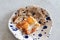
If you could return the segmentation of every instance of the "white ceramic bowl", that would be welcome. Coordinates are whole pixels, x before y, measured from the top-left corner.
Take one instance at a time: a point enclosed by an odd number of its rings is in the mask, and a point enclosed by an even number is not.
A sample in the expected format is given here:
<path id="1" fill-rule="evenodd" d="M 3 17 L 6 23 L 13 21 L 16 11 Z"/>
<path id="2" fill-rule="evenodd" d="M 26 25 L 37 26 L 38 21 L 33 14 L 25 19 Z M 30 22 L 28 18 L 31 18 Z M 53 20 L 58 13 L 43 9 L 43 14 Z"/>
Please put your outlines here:
<path id="1" fill-rule="evenodd" d="M 47 22 L 48 25 L 45 25 L 48 27 L 44 27 L 44 26 L 40 28 L 40 32 L 39 32 L 35 35 L 34 33 L 33 36 L 35 37 L 33 37 L 29 35 L 23 35 L 21 31 L 17 28 L 16 27 L 13 23 L 12 21 L 12 17 L 14 17 L 16 12 L 16 10 L 12 15 L 10 19 L 9 20 L 8 25 L 9 29 L 15 37 L 19 40 L 47 40 L 49 36 L 50 28 L 51 30 L 52 21 L 48 21 L 48 24 Z M 44 30 L 44 28 L 45 28 L 45 29 Z"/>

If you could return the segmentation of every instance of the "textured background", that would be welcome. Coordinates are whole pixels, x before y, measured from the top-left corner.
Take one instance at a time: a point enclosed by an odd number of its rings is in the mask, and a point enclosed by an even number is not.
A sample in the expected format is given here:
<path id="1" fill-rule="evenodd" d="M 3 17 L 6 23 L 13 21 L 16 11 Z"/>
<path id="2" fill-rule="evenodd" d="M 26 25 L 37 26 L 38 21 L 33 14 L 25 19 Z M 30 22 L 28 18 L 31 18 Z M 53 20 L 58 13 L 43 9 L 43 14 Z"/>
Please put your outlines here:
<path id="1" fill-rule="evenodd" d="M 52 18 L 53 24 L 50 37 L 49 36 L 49 40 L 60 40 L 60 0 L 0 0 L 0 40 L 17 40 L 12 34 L 9 30 L 8 27 L 8 21 L 14 11 L 15 10 L 21 7 L 28 5 L 33 5 L 36 4 L 34 5 L 39 5 L 44 8 L 47 9 L 50 14 L 51 18 Z"/>

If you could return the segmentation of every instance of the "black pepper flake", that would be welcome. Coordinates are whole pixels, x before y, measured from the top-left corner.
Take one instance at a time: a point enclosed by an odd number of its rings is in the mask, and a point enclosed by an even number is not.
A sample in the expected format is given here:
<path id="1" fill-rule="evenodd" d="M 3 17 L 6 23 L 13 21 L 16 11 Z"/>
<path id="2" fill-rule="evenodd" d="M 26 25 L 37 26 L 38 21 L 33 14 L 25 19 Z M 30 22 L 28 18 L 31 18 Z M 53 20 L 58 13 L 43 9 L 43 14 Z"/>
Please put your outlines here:
<path id="1" fill-rule="evenodd" d="M 15 15 L 17 14 L 16 12 Z"/>
<path id="2" fill-rule="evenodd" d="M 26 8 L 27 8 L 27 7 L 26 6 Z"/>
<path id="3" fill-rule="evenodd" d="M 47 17 L 48 17 L 48 15 L 44 15 Z"/>
<path id="4" fill-rule="evenodd" d="M 42 29 L 41 31 L 43 31 Z"/>
<path id="5" fill-rule="evenodd" d="M 44 23 L 46 23 L 45 21 Z"/>
<path id="6" fill-rule="evenodd" d="M 24 20 L 24 16 L 23 18 L 22 22 Z"/>
<path id="7" fill-rule="evenodd" d="M 25 11 L 22 13 L 27 13 Z"/>
<path id="8" fill-rule="evenodd" d="M 33 35 L 35 35 L 34 33 Z"/>
<path id="9" fill-rule="evenodd" d="M 28 12 L 28 10 L 25 11 Z"/>
<path id="10" fill-rule="evenodd" d="M 43 29 L 46 29 L 47 27 L 48 26 L 44 26 Z"/>
<path id="11" fill-rule="evenodd" d="M 46 34 L 46 33 L 47 32 L 43 33 Z"/>
<path id="12" fill-rule="evenodd" d="M 41 21 L 38 22 L 41 24 Z"/>
<path id="13" fill-rule="evenodd" d="M 33 11 L 32 13 L 33 17 L 35 14 Z"/>
<path id="14" fill-rule="evenodd" d="M 14 14 L 17 15 L 17 12 Z"/>
<path id="15" fill-rule="evenodd" d="M 47 20 L 46 22 L 48 22 Z"/>
<path id="16" fill-rule="evenodd" d="M 45 14 L 42 8 L 41 10 L 42 14 Z"/>

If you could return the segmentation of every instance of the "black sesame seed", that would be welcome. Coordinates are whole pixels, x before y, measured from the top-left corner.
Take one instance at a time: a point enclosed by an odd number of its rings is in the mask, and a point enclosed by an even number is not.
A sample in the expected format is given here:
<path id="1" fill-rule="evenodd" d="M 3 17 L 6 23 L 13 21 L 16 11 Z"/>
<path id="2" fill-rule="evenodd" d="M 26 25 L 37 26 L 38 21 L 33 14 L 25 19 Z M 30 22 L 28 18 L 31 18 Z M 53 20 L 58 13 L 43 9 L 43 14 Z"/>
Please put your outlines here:
<path id="1" fill-rule="evenodd" d="M 22 13 L 27 13 L 25 11 Z"/>
<path id="2" fill-rule="evenodd" d="M 41 31 L 43 31 L 42 29 Z"/>
<path id="3" fill-rule="evenodd" d="M 38 22 L 41 24 L 41 21 Z"/>
<path id="4" fill-rule="evenodd" d="M 35 35 L 34 33 L 33 35 Z"/>
<path id="5" fill-rule="evenodd" d="M 43 34 L 38 34 L 39 37 L 43 36 L 41 35 Z"/>
<path id="6" fill-rule="evenodd" d="M 45 21 L 44 23 L 46 23 Z"/>
<path id="7" fill-rule="evenodd" d="M 25 11 L 28 12 L 28 10 Z"/>
<path id="8" fill-rule="evenodd" d="M 47 17 L 46 20 L 51 20 L 50 17 Z"/>
<path id="9" fill-rule="evenodd" d="M 47 20 L 46 22 L 48 22 Z"/>
<path id="10" fill-rule="evenodd" d="M 47 17 L 48 17 L 48 15 L 44 15 Z"/>
<path id="11" fill-rule="evenodd" d="M 24 20 L 24 16 L 23 18 L 22 22 Z"/>
<path id="12" fill-rule="evenodd" d="M 26 8 L 27 8 L 27 7 L 26 6 Z"/>
<path id="13" fill-rule="evenodd" d="M 48 26 L 44 26 L 43 29 L 46 29 L 47 27 Z"/>
<path id="14" fill-rule="evenodd" d="M 35 15 L 34 11 L 33 13 L 32 11 L 32 15 Z"/>
<path id="15" fill-rule="evenodd" d="M 28 38 L 27 34 L 25 37 L 26 38 Z"/>
<path id="16" fill-rule="evenodd" d="M 45 14 L 43 10 L 44 9 L 41 10 L 42 14 Z"/>
<path id="17" fill-rule="evenodd" d="M 43 33 L 46 34 L 46 33 L 47 32 Z"/>
<path id="18" fill-rule="evenodd" d="M 15 15 L 17 14 L 16 12 Z"/>

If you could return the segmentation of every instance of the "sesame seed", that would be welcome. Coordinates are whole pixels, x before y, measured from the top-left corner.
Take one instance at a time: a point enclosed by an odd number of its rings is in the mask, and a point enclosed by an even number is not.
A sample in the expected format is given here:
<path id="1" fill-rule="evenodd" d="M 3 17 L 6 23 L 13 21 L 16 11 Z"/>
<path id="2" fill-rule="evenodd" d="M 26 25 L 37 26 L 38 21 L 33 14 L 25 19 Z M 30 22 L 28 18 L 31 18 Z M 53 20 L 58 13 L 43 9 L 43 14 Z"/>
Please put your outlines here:
<path id="1" fill-rule="evenodd" d="M 46 34 L 46 33 L 47 32 L 43 33 Z"/>
<path id="2" fill-rule="evenodd" d="M 41 21 L 38 22 L 41 24 Z"/>
<path id="3" fill-rule="evenodd" d="M 43 31 L 42 29 L 41 31 Z"/>
<path id="4" fill-rule="evenodd" d="M 33 15 L 35 15 L 34 11 L 32 14 Z"/>
<path id="5" fill-rule="evenodd" d="M 35 35 L 34 33 L 33 35 Z"/>

